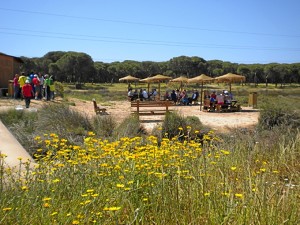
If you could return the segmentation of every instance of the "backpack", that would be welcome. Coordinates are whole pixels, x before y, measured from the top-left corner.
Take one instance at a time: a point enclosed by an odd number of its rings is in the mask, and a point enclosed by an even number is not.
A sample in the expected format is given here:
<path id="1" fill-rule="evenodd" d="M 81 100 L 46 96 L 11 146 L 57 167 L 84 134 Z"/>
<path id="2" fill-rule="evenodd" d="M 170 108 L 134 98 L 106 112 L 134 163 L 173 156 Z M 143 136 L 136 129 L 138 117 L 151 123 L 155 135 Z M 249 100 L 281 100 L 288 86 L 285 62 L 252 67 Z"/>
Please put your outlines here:
<path id="1" fill-rule="evenodd" d="M 49 85 L 53 85 L 54 83 L 53 79 L 51 78 L 49 78 Z"/>

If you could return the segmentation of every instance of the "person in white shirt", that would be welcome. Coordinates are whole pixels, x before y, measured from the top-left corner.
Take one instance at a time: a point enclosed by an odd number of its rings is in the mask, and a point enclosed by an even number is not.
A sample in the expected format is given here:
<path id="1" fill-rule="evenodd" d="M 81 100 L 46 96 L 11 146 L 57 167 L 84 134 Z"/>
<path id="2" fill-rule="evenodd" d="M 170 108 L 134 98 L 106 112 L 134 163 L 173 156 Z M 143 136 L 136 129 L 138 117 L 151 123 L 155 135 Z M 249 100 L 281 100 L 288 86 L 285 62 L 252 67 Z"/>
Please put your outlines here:
<path id="1" fill-rule="evenodd" d="M 142 93 L 143 93 L 143 97 L 146 101 L 148 98 L 149 97 L 147 92 L 145 88 Z"/>

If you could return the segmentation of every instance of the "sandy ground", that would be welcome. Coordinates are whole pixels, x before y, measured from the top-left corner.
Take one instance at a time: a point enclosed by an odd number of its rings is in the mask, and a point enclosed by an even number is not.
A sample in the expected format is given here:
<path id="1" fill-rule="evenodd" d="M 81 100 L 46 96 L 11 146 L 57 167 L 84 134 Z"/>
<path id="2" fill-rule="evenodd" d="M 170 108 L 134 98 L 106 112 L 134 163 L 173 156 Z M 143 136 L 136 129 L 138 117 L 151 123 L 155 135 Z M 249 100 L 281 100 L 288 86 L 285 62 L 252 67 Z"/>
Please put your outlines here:
<path id="1" fill-rule="evenodd" d="M 191 106 L 174 106 L 170 108 L 178 112 L 184 116 L 197 116 L 204 125 L 211 127 L 211 129 L 221 132 L 225 132 L 233 128 L 247 128 L 251 129 L 257 124 L 259 115 L 259 111 L 250 107 L 242 106 L 241 112 L 218 113 L 214 112 L 206 112 L 200 111 L 200 105 L 195 105 Z M 125 118 L 130 115 L 132 110 L 130 106 L 130 102 L 126 101 L 118 102 L 115 101 L 105 102 L 105 105 L 101 105 L 98 103 L 101 107 L 105 107 L 107 110 L 107 114 L 115 118 L 117 122 L 121 122 Z M 76 99 L 71 99 L 70 101 L 75 103 L 75 106 L 71 106 L 71 108 L 77 111 L 90 117 L 94 116 L 95 114 L 92 101 L 83 101 Z M 5 98 L 0 98 L 0 110 L 11 108 L 25 108 L 25 104 L 24 101 L 16 100 Z M 145 128 L 150 130 L 161 122 L 162 116 L 142 116 L 141 119 Z M 24 110 L 37 110 L 44 104 L 49 104 L 54 103 L 44 101 L 32 100 L 30 108 Z M 61 99 L 57 99 L 53 102 L 60 103 Z M 103 116 L 102 114 L 97 116 Z"/>

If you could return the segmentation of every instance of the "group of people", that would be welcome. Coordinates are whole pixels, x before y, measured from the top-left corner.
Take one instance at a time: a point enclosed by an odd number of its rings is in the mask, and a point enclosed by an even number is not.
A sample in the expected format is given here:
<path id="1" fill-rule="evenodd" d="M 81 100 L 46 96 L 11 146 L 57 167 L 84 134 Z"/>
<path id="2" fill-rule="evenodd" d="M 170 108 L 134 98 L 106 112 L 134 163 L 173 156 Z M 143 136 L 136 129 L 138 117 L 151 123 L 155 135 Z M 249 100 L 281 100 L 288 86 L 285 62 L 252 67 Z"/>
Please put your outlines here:
<path id="1" fill-rule="evenodd" d="M 171 95 L 167 90 L 165 94 L 165 99 L 173 101 L 175 104 L 180 105 L 187 105 L 196 104 L 198 101 L 199 96 L 199 92 L 195 89 L 194 89 L 192 94 L 189 98 L 188 93 L 184 88 L 181 92 L 178 88 L 177 90 L 172 90 Z"/>
<path id="2" fill-rule="evenodd" d="M 172 90 L 172 92 L 166 91 L 163 97 L 164 100 L 168 100 L 172 101 L 176 104 L 181 105 L 189 105 L 197 102 L 199 97 L 199 92 L 195 89 L 194 89 L 192 94 L 189 98 L 187 91 L 185 90 L 180 91 L 179 89 L 175 90 Z M 130 88 L 128 90 L 128 97 L 129 101 L 134 101 L 138 99 L 141 101 L 150 100 L 161 100 L 158 98 L 160 98 L 156 89 L 152 89 L 152 90 L 149 94 L 146 89 L 141 89 L 138 91 L 137 89 L 133 90 L 134 89 Z"/>
<path id="3" fill-rule="evenodd" d="M 148 93 L 146 89 L 140 89 L 139 92 L 136 88 L 133 92 L 133 89 L 131 88 L 129 88 L 128 93 L 128 98 L 130 101 L 134 101 L 138 99 L 141 101 L 148 100 L 156 100 L 158 97 L 158 93 L 156 89 L 153 89 L 152 92 Z"/>
<path id="4" fill-rule="evenodd" d="M 212 93 L 210 93 L 207 91 L 205 91 L 204 96 L 204 100 L 205 102 L 209 102 L 210 108 L 214 109 L 216 105 L 221 105 L 219 106 L 231 104 L 233 100 L 233 96 L 232 93 L 231 93 L 226 90 L 224 90 L 217 93 L 215 92 L 217 91 L 212 91 Z"/>
<path id="5" fill-rule="evenodd" d="M 23 72 L 22 71 L 21 75 L 17 74 L 16 73 L 13 80 L 14 94 L 14 99 L 24 99 L 26 108 L 29 108 L 31 99 L 39 100 L 44 99 L 48 101 L 54 99 L 54 90 L 55 92 L 54 80 L 53 76 L 49 76 L 48 74 L 43 75 L 40 73 L 36 73 L 32 72 L 28 75 L 27 75 Z"/>

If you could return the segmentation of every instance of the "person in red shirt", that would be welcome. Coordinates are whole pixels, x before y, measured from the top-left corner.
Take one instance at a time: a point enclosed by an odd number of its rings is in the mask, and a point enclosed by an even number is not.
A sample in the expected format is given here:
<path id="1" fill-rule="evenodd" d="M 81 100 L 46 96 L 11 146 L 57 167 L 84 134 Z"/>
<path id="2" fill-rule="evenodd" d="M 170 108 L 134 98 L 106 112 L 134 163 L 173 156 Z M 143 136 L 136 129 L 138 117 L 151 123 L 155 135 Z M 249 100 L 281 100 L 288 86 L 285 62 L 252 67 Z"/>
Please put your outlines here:
<path id="1" fill-rule="evenodd" d="M 20 85 L 18 81 L 19 79 L 19 74 L 15 74 L 15 76 L 13 80 L 14 92 L 14 99 L 16 99 L 20 98 Z"/>
<path id="2" fill-rule="evenodd" d="M 33 80 L 32 78 L 32 82 L 34 86 L 35 99 L 38 100 L 38 98 L 40 95 L 41 90 L 40 85 L 40 81 L 37 74 L 35 74 Z"/>
<path id="3" fill-rule="evenodd" d="M 25 84 L 22 88 L 23 98 L 24 96 L 26 108 L 29 108 L 31 99 L 33 96 L 33 90 L 29 80 L 27 80 L 26 79 Z"/>

